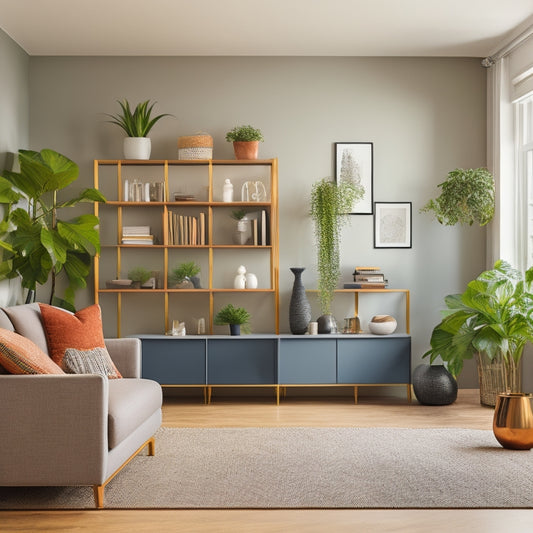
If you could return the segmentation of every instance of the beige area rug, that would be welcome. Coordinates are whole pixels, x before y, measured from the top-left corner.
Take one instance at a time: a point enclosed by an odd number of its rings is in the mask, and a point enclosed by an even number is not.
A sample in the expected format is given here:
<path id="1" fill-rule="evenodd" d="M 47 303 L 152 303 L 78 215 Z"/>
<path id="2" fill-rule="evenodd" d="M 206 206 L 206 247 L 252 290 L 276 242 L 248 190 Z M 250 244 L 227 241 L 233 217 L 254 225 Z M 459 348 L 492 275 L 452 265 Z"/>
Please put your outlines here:
<path id="1" fill-rule="evenodd" d="M 339 428 L 225 428 L 219 429 L 161 428 L 156 435 L 156 457 L 138 456 L 105 489 L 105 508 L 452 508 L 533 508 L 533 452 L 503 450 L 490 431 L 457 429 Z M 0 488 L 0 509 L 76 509 L 93 507 L 92 489 L 88 487 L 16 488 Z"/>

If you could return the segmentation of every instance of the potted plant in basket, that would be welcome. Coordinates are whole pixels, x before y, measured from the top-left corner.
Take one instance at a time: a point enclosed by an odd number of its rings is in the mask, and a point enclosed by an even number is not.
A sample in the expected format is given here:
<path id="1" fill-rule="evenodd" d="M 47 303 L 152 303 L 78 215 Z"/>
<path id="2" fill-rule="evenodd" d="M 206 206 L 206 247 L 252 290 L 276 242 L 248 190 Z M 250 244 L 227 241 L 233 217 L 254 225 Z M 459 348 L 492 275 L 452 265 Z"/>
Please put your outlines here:
<path id="1" fill-rule="evenodd" d="M 468 284 L 466 290 L 461 294 L 449 295 L 444 299 L 448 309 L 443 312 L 444 318 L 434 329 L 431 336 L 431 348 L 422 357 L 430 357 L 430 363 L 439 357 L 445 362 L 451 374 L 455 377 L 459 375 L 463 367 L 464 360 L 479 357 L 481 403 L 494 406 L 496 394 L 503 392 L 514 393 L 521 393 L 521 375 L 520 362 L 525 345 L 533 340 L 533 267 L 523 273 L 514 269 L 506 262 L 499 260 L 495 264 L 493 269 L 484 272 Z M 497 380 L 499 390 L 485 391 L 484 386 L 487 377 L 493 382 Z M 488 372 L 490 376 L 484 376 Z"/>
<path id="2" fill-rule="evenodd" d="M 86 189 L 73 198 L 65 199 L 63 190 L 76 180 L 79 174 L 78 165 L 65 156 L 53 150 L 44 149 L 39 152 L 28 150 L 19 150 L 20 172 L 4 171 L 0 181 L 0 204 L 4 207 L 3 217 L 0 223 L 0 249 L 2 253 L 0 264 L 0 279 L 20 277 L 22 286 L 28 290 L 27 303 L 35 300 L 36 285 L 44 285 L 50 278 L 51 284 L 49 303 L 74 311 L 75 290 L 86 287 L 86 281 L 91 269 L 91 259 L 101 250 L 98 227 L 99 218 L 92 214 L 84 214 L 69 220 L 61 219 L 59 214 L 81 202 L 106 202 L 105 197 L 94 188 Z M 68 285 L 62 298 L 56 297 L 56 280 L 61 273 L 66 274 Z M 64 199 L 58 200 L 59 192 Z"/>
<path id="3" fill-rule="evenodd" d="M 241 328 L 244 333 L 249 333 L 250 331 L 249 322 L 251 317 L 250 313 L 241 307 L 235 307 L 231 304 L 229 304 L 219 310 L 214 319 L 214 324 L 219 325 L 224 325 L 228 324 L 230 327 L 230 335 L 240 335 Z"/>
<path id="4" fill-rule="evenodd" d="M 320 307 L 322 314 L 318 321 L 319 333 L 329 333 L 336 329 L 335 322 L 331 314 L 331 303 L 340 275 L 340 247 L 341 229 L 348 221 L 347 214 L 355 202 L 363 197 L 364 189 L 359 185 L 347 180 L 339 183 L 333 181 L 328 178 L 324 178 L 313 185 L 311 193 L 311 208 L 310 213 L 314 223 L 314 234 L 317 247 L 318 287 Z"/>
<path id="5" fill-rule="evenodd" d="M 127 136 L 124 140 L 124 157 L 127 159 L 137 159 L 146 160 L 150 158 L 151 146 L 151 140 L 147 135 L 153 127 L 161 118 L 172 115 L 166 114 L 161 114 L 152 118 L 152 112 L 155 102 L 150 105 L 150 100 L 139 103 L 132 112 L 128 99 L 118 102 L 123 112 L 116 115 L 106 114 L 112 119 L 109 122 L 117 125 L 125 131 Z"/>
<path id="6" fill-rule="evenodd" d="M 494 195 L 494 180 L 492 175 L 485 167 L 476 169 L 456 169 L 450 172 L 444 182 L 438 185 L 442 190 L 440 196 L 435 199 L 431 199 L 421 210 L 421 212 L 432 212 L 439 222 L 446 225 L 454 225 L 458 223 L 472 225 L 475 221 L 482 227 L 491 221 L 494 215 L 495 204 Z"/>
<path id="7" fill-rule="evenodd" d="M 176 284 L 176 288 L 201 288 L 199 279 L 197 275 L 199 274 L 201 269 L 194 261 L 182 263 L 172 270 L 171 279 Z"/>
<path id="8" fill-rule="evenodd" d="M 233 129 L 226 133 L 226 142 L 233 142 L 233 145 L 236 159 L 257 159 L 258 155 L 258 144 L 264 140 L 261 130 L 260 130 L 249 125 L 235 126 Z"/>

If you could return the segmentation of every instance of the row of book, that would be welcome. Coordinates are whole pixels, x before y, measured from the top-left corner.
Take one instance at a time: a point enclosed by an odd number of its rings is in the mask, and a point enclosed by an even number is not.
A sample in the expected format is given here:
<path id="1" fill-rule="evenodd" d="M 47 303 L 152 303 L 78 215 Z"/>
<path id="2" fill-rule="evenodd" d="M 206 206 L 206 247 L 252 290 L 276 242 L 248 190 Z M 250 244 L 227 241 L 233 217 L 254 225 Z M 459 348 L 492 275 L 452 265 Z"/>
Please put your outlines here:
<path id="1" fill-rule="evenodd" d="M 194 216 L 180 215 L 169 210 L 168 215 L 168 241 L 169 245 L 205 245 L 207 241 L 206 234 L 206 222 L 205 213 L 200 212 L 198 216 Z"/>
<path id="2" fill-rule="evenodd" d="M 150 231 L 150 226 L 123 226 L 122 231 L 122 244 L 141 245 L 154 245 L 154 237 Z"/>
<path id="3" fill-rule="evenodd" d="M 355 289 L 353 288 L 362 289 L 375 289 L 386 288 L 388 285 L 388 280 L 386 279 L 384 274 L 379 267 L 363 266 L 355 267 L 353 275 L 354 280 L 353 283 L 344 283 L 344 289 Z"/>

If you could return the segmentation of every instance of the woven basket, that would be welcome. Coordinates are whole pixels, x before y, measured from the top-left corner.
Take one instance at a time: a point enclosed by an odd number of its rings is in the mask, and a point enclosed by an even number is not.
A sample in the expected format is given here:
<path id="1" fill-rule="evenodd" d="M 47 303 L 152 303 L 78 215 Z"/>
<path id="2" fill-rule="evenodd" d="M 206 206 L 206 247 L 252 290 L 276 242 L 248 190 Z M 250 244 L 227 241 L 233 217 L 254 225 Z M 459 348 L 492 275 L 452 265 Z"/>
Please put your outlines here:
<path id="1" fill-rule="evenodd" d="M 213 138 L 207 134 L 198 134 L 191 136 L 183 136 L 178 138 L 178 156 L 180 160 L 203 159 L 212 159 L 213 143 Z"/>
<path id="2" fill-rule="evenodd" d="M 487 406 L 494 407 L 496 404 L 497 395 L 505 391 L 505 385 L 503 379 L 503 374 L 502 363 L 496 358 L 491 361 L 485 353 L 477 353 L 476 358 L 478 370 L 480 390 L 480 404 Z"/>

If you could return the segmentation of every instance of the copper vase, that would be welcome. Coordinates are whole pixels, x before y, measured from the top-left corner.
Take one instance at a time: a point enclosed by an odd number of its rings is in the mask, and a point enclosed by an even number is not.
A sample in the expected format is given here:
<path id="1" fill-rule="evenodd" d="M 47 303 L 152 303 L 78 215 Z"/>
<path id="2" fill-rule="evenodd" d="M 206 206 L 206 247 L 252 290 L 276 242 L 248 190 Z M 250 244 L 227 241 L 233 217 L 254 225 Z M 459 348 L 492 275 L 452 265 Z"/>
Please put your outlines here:
<path id="1" fill-rule="evenodd" d="M 502 393 L 497 395 L 493 424 L 493 429 L 495 437 L 504 448 L 522 450 L 530 450 L 533 446 L 533 394 L 519 393 Z"/>

